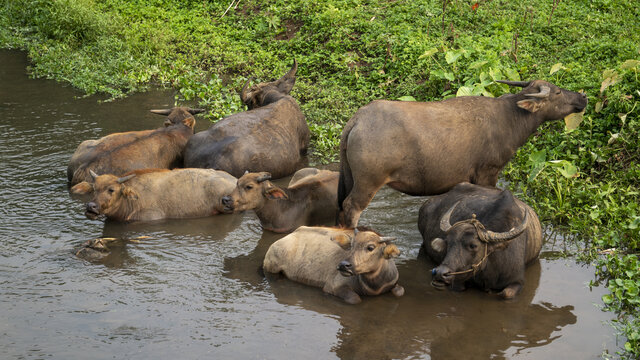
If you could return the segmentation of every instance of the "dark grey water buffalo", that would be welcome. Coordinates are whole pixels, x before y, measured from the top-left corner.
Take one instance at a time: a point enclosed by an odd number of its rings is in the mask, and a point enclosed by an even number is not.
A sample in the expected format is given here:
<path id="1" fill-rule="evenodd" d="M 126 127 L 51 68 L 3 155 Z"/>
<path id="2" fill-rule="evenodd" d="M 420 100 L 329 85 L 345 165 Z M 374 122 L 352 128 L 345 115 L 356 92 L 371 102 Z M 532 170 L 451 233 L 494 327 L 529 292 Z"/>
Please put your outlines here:
<path id="1" fill-rule="evenodd" d="M 449 286 L 456 290 L 463 290 L 466 282 L 470 282 L 488 291 L 492 290 L 499 291 L 503 298 L 513 298 L 521 289 L 524 282 L 525 266 L 538 256 L 542 245 L 542 234 L 540 222 L 533 209 L 515 197 L 507 190 L 503 190 L 465 183 L 461 183 L 452 188 L 449 192 L 431 198 L 424 203 L 419 212 L 418 226 L 423 238 L 423 248 L 432 260 L 440 265 L 432 270 L 433 286 L 441 288 Z"/>
<path id="2" fill-rule="evenodd" d="M 242 176 L 246 171 L 253 172 L 265 171 L 271 173 L 274 178 L 280 178 L 293 173 L 298 168 L 309 145 L 310 133 L 304 116 L 295 100 L 289 94 L 295 82 L 297 64 L 294 60 L 294 65 L 287 74 L 275 81 L 256 85 L 247 91 L 248 81 L 241 91 L 241 99 L 248 107 L 248 111 L 231 115 L 211 126 L 208 130 L 195 134 L 189 141 L 185 150 L 185 167 L 212 168 L 226 171 L 237 177 Z"/>
<path id="3" fill-rule="evenodd" d="M 149 168 L 160 168 L 169 169 L 182 166 L 184 148 L 188 140 L 193 134 L 195 123 L 193 115 L 203 112 L 203 109 L 193 109 L 186 107 L 178 107 L 171 109 L 151 110 L 152 113 L 167 116 L 163 128 L 152 130 L 134 131 L 111 134 L 97 140 L 87 140 L 82 142 L 73 154 L 67 169 L 68 180 L 71 187 L 80 183 L 84 184 L 73 188 L 71 192 L 80 193 L 92 192 L 92 187 L 88 184 L 93 181 L 89 170 L 99 173 L 107 173 L 119 176 L 134 170 Z"/>
<path id="4" fill-rule="evenodd" d="M 586 95 L 562 89 L 548 82 L 537 80 L 529 82 L 503 82 L 510 85 L 525 87 L 520 93 L 493 98 L 478 96 L 459 97 L 437 102 L 425 102 L 375 101 L 359 109 L 343 129 L 340 147 L 341 163 L 338 199 L 341 208 L 340 223 L 348 227 L 356 226 L 362 212 L 379 189 L 386 184 L 399 191 L 412 195 L 433 195 L 445 192 L 458 183 L 465 181 L 482 185 L 495 186 L 500 172 L 516 151 L 543 122 L 563 118 L 570 114 L 583 111 L 587 104 Z"/>
<path id="5" fill-rule="evenodd" d="M 304 168 L 295 173 L 287 188 L 283 189 L 270 182 L 271 174 L 266 172 L 245 174 L 239 179 L 235 190 L 229 195 L 222 198 L 225 212 L 235 211 L 236 212 L 254 209 L 263 227 L 268 230 L 281 233 L 290 232 L 303 225 L 318 225 L 334 219 L 338 210 L 337 199 L 338 172 L 311 168 Z"/>
<path id="6" fill-rule="evenodd" d="M 94 219 L 103 214 L 110 219 L 120 221 L 147 221 L 152 220 L 189 218 L 210 216 L 222 213 L 221 198 L 231 193 L 235 187 L 237 179 L 225 172 L 209 169 L 147 169 L 134 171 L 122 177 L 118 177 L 110 174 L 100 175 L 91 172 L 95 178 L 93 186 L 95 190 L 93 200 L 86 204 L 86 217 Z"/>
<path id="7" fill-rule="evenodd" d="M 361 302 L 361 295 L 377 295 L 390 291 L 396 296 L 403 296 L 404 290 L 398 283 L 399 274 L 392 258 L 398 256 L 400 252 L 396 246 L 389 243 L 390 239 L 381 237 L 377 233 L 367 230 L 358 231 L 336 228 L 302 226 L 290 234 L 272 244 L 266 253 L 263 265 L 264 271 L 271 273 L 282 273 L 289 279 L 309 285 L 319 287 L 325 292 L 341 298 L 348 303 L 353 304 Z"/>

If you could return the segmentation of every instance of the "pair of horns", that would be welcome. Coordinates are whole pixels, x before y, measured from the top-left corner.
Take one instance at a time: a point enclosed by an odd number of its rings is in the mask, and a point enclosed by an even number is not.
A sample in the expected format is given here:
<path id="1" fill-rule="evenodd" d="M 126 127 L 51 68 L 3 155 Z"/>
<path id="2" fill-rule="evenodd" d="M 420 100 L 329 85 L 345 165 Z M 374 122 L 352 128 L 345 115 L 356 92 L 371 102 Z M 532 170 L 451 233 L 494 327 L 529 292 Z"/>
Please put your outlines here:
<path id="1" fill-rule="evenodd" d="M 541 85 L 539 89 L 540 90 L 538 93 L 526 94 L 524 95 L 528 97 L 541 98 L 546 98 L 549 96 L 550 92 L 550 87 L 545 85 Z M 510 86 L 515 86 L 524 88 L 528 86 L 533 82 L 531 81 L 513 81 L 501 80 L 497 80 L 497 82 L 506 84 Z"/>
<path id="2" fill-rule="evenodd" d="M 150 110 L 150 112 L 155 114 L 167 116 L 171 114 L 171 113 L 175 108 L 171 109 L 156 109 Z M 195 115 L 207 111 L 204 109 L 198 109 L 200 108 L 195 109 L 189 108 L 185 108 L 186 111 L 193 115 Z"/>
<path id="3" fill-rule="evenodd" d="M 135 173 L 122 177 L 118 178 L 117 181 L 120 184 L 125 182 L 136 176 L 136 174 Z M 93 179 L 95 182 L 95 180 L 99 175 L 94 172 L 93 170 L 89 170 L 89 172 Z"/>
<path id="4" fill-rule="evenodd" d="M 240 95 L 242 102 L 246 104 L 250 100 L 253 95 L 253 91 L 248 91 L 249 84 L 256 78 L 251 76 L 244 85 L 241 91 Z M 297 71 L 298 65 L 296 60 L 294 58 L 294 63 L 291 69 L 284 75 L 279 79 L 273 82 L 273 86 L 278 86 L 282 82 L 287 80 L 291 78 L 294 78 Z"/>
<path id="5" fill-rule="evenodd" d="M 459 224 L 466 223 L 471 223 L 475 227 L 479 234 L 480 239 L 490 243 L 494 243 L 508 241 L 520 235 L 528 227 L 528 211 L 523 209 L 525 213 L 524 218 L 521 224 L 512 230 L 505 232 L 495 232 L 485 229 L 483 225 L 475 218 L 475 214 L 473 214 L 472 219 L 463 220 L 451 225 L 450 220 L 451 215 L 460 201 L 458 201 L 442 216 L 440 223 L 440 227 L 442 231 L 446 233 L 450 231 L 450 229 Z"/>

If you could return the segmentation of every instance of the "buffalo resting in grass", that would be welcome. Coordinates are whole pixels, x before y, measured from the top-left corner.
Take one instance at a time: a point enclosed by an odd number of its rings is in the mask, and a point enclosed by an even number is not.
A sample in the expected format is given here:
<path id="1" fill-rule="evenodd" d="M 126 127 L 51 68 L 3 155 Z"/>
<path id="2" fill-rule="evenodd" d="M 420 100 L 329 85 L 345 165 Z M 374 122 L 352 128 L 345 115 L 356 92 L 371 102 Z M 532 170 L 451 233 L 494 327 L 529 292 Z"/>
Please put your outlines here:
<path id="1" fill-rule="evenodd" d="M 287 74 L 275 81 L 256 85 L 248 90 L 249 79 L 241 91 L 241 98 L 250 110 L 229 116 L 213 125 L 207 130 L 195 134 L 189 141 L 185 150 L 185 167 L 210 168 L 226 171 L 236 177 L 242 176 L 246 171 L 253 172 L 265 171 L 271 173 L 274 178 L 281 178 L 294 172 L 302 161 L 302 157 L 306 152 L 309 144 L 310 134 L 305 118 L 294 98 L 288 95 L 294 85 L 297 64 L 294 60 L 294 65 Z"/>
<path id="2" fill-rule="evenodd" d="M 92 191 L 91 184 L 93 180 L 90 174 L 90 170 L 99 173 L 107 173 L 119 176 L 134 170 L 149 168 L 171 169 L 177 167 L 182 167 L 184 148 L 189 138 L 193 135 L 195 123 L 193 115 L 203 112 L 203 109 L 193 109 L 186 107 L 178 107 L 171 109 L 151 110 L 152 113 L 167 116 L 163 128 L 152 130 L 134 131 L 111 134 L 97 140 L 87 140 L 82 142 L 73 154 L 67 169 L 68 180 L 73 193 L 86 193 Z"/>
<path id="3" fill-rule="evenodd" d="M 401 253 L 396 246 L 390 243 L 391 239 L 383 237 L 373 231 L 319 227 L 302 227 L 272 244 L 265 255 L 263 266 L 264 272 L 275 273 L 282 273 L 289 279 L 309 285 L 323 288 L 324 292 L 340 297 L 346 302 L 352 304 L 361 303 L 361 295 L 379 295 L 390 291 L 397 297 L 404 295 L 404 288 L 398 284 L 399 274 L 393 259 Z"/>
<path id="4" fill-rule="evenodd" d="M 465 181 L 480 185 L 495 186 L 500 171 L 532 133 L 545 121 L 561 119 L 570 114 L 583 111 L 587 104 L 586 94 L 565 90 L 545 81 L 536 80 L 528 82 L 500 81 L 509 85 L 523 87 L 521 92 L 494 98 L 479 96 L 468 96 L 433 102 L 408 102 L 377 100 L 359 109 L 343 129 L 340 146 L 340 183 L 338 191 L 338 199 L 341 210 L 340 223 L 348 227 L 356 226 L 362 212 L 379 189 L 386 184 L 399 191 L 412 195 L 434 195 L 446 192 L 456 184 Z"/>
<path id="5" fill-rule="evenodd" d="M 465 183 L 461 183 L 452 188 L 449 192 L 431 198 L 424 203 L 419 212 L 418 226 L 423 238 L 423 248 L 429 256 L 438 266 L 432 270 L 434 287 L 441 288 L 449 286 L 456 290 L 463 290 L 468 282 L 488 291 L 498 291 L 499 295 L 507 299 L 515 296 L 523 287 L 525 266 L 538 256 L 542 246 L 542 232 L 540 223 L 536 214 L 530 207 L 512 195 L 509 191 Z"/>
<path id="6" fill-rule="evenodd" d="M 228 212 L 235 211 L 255 210 L 263 228 L 275 232 L 283 233 L 292 231 L 302 225 L 319 225 L 324 222 L 333 221 L 337 212 L 337 195 L 338 173 L 334 171 L 305 168 L 296 172 L 292 178 L 287 188 L 283 189 L 270 182 L 271 176 L 268 172 L 254 173 L 248 173 L 239 178 L 236 188 L 231 194 L 222 198 L 224 210 Z"/>

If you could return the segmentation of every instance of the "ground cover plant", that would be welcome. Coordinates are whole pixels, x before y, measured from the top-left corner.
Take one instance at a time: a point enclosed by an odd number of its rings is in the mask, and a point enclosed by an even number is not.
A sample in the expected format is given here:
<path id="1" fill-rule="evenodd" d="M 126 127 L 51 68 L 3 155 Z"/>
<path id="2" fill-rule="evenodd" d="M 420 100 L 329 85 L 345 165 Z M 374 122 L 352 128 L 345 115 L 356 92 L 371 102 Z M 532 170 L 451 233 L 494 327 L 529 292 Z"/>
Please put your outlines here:
<path id="1" fill-rule="evenodd" d="M 619 315 L 615 325 L 623 337 L 620 355 L 632 358 L 640 356 L 639 288 L 640 269 L 637 257 L 640 248 L 639 165 L 640 61 L 640 11 L 635 3 L 621 0 L 565 1 L 432 0 L 428 1 L 388 0 L 286 0 L 224 1 L 10 0 L 0 6 L 0 47 L 28 50 L 32 75 L 66 81 L 88 94 L 104 93 L 117 98 L 155 85 L 170 86 L 177 90 L 176 102 L 195 101 L 207 108 L 211 122 L 244 109 L 237 92 L 251 75 L 265 81 L 289 69 L 295 57 L 300 66 L 292 95 L 299 101 L 313 132 L 313 152 L 315 161 L 336 161 L 341 128 L 357 108 L 377 98 L 426 101 L 465 95 L 499 96 L 511 90 L 494 80 L 545 79 L 570 90 L 587 92 L 590 101 L 581 124 L 556 122 L 543 125 L 505 169 L 504 176 L 514 191 L 537 210 L 542 221 L 564 227 L 579 250 L 575 256 L 596 265 L 596 279 L 610 289 L 601 306 Z"/>

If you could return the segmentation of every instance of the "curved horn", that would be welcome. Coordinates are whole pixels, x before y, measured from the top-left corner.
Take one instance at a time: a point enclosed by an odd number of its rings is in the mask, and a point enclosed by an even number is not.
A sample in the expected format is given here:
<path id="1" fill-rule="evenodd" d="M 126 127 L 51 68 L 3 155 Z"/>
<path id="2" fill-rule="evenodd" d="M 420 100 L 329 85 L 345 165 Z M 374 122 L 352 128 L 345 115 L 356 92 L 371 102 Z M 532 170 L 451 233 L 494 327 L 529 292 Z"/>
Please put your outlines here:
<path id="1" fill-rule="evenodd" d="M 94 181 L 99 175 L 94 172 L 94 171 L 90 169 L 89 172 L 93 179 Z"/>
<path id="2" fill-rule="evenodd" d="M 120 184 L 125 182 L 136 176 L 135 172 L 134 174 L 126 175 L 128 176 L 121 177 L 117 179 L 117 182 L 120 183 Z"/>
<path id="3" fill-rule="evenodd" d="M 448 232 L 451 228 L 450 218 L 453 211 L 460 201 L 458 201 L 445 213 L 441 219 L 440 224 L 440 228 L 444 233 Z"/>
<path id="4" fill-rule="evenodd" d="M 189 108 L 188 111 L 190 114 L 194 115 L 207 111 L 204 109 L 197 108 L 195 109 Z"/>
<path id="5" fill-rule="evenodd" d="M 500 80 L 496 80 L 497 82 L 506 84 L 510 86 L 522 87 L 522 88 L 526 87 L 530 85 L 531 81 L 518 81 Z"/>
<path id="6" fill-rule="evenodd" d="M 240 95 L 242 102 L 246 104 L 249 99 L 249 96 L 251 92 L 247 92 L 248 86 L 250 82 L 254 80 L 255 77 L 250 77 L 244 85 L 241 91 Z"/>
<path id="7" fill-rule="evenodd" d="M 520 225 L 513 229 L 509 231 L 500 233 L 492 232 L 494 231 L 485 230 L 486 236 L 489 242 L 502 242 L 511 240 L 516 237 L 520 235 L 527 228 L 528 224 L 528 211 L 525 209 L 523 209 L 525 213 L 524 219 Z"/>
<path id="8" fill-rule="evenodd" d="M 550 87 L 545 85 L 541 85 L 540 87 L 540 91 L 537 93 L 530 94 L 526 94 L 524 95 L 528 97 L 541 98 L 547 98 L 549 95 L 550 91 Z"/>
<path id="9" fill-rule="evenodd" d="M 256 182 L 260 183 L 266 181 L 266 180 L 270 180 L 272 177 L 271 173 L 265 172 L 257 178 L 256 177 Z"/>
<path id="10" fill-rule="evenodd" d="M 379 237 L 381 238 L 377 241 L 380 243 L 389 243 L 394 241 L 398 238 L 394 237 L 390 237 L 387 236 L 383 237 Z"/>
<path id="11" fill-rule="evenodd" d="M 155 114 L 167 116 L 171 113 L 173 109 L 155 109 L 153 110 L 148 110 L 151 112 Z"/>
<path id="12" fill-rule="evenodd" d="M 281 79 L 286 79 L 295 77 L 296 71 L 297 73 L 298 64 L 296 60 L 297 59 L 294 59 L 294 63 L 292 67 Z"/>

